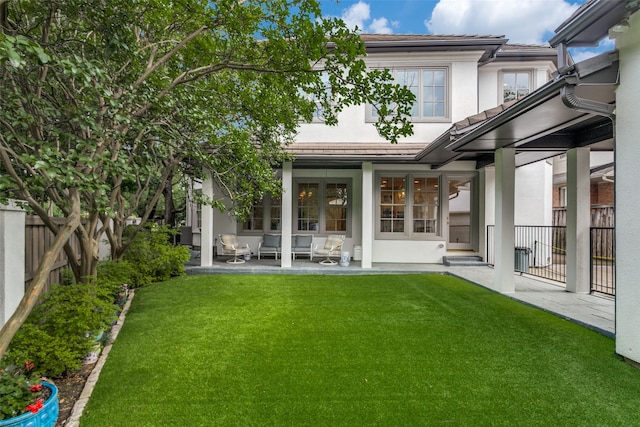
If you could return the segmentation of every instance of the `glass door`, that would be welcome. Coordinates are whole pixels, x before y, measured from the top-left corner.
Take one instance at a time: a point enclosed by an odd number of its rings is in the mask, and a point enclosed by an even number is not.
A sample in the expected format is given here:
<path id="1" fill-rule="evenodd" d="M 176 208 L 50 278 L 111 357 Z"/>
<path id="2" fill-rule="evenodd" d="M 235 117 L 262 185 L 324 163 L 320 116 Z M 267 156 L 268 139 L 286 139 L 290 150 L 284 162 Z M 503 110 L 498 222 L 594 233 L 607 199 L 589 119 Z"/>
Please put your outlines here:
<path id="1" fill-rule="evenodd" d="M 447 178 L 448 188 L 448 249 L 469 250 L 473 250 L 473 220 L 472 222 L 473 180 L 470 176 L 465 178 Z"/>

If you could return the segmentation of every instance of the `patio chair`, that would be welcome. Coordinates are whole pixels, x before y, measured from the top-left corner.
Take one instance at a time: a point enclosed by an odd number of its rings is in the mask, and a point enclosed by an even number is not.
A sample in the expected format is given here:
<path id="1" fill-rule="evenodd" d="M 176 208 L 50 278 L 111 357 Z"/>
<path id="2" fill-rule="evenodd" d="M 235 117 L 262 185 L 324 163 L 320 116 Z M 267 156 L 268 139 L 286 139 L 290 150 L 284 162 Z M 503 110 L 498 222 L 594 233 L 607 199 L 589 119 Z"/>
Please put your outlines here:
<path id="1" fill-rule="evenodd" d="M 318 263 L 326 265 L 336 265 L 337 261 L 332 260 L 331 257 L 340 257 L 343 243 L 344 243 L 345 235 L 329 235 L 325 243 L 324 248 L 320 248 L 316 245 L 313 251 L 313 255 L 317 254 L 326 257 Z"/>
<path id="2" fill-rule="evenodd" d="M 227 260 L 226 262 L 232 264 L 240 264 L 245 262 L 245 260 L 241 258 L 245 255 L 251 254 L 251 250 L 248 245 L 242 246 L 238 243 L 237 238 L 235 234 L 221 234 L 218 236 L 220 243 L 221 241 L 222 249 L 221 255 L 231 255 L 234 257 Z"/>

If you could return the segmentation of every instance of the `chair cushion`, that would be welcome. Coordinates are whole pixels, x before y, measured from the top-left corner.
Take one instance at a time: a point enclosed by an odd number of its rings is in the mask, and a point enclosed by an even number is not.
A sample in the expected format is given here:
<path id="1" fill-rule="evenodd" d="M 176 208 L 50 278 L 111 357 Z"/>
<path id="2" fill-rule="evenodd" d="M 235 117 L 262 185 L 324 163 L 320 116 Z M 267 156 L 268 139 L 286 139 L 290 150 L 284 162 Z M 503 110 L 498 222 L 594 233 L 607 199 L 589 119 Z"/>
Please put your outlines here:
<path id="1" fill-rule="evenodd" d="M 332 249 L 333 248 L 335 250 L 340 249 L 342 244 L 343 240 L 342 236 L 336 235 L 331 235 L 327 237 L 324 248 L 328 250 Z"/>
<path id="2" fill-rule="evenodd" d="M 236 238 L 235 234 L 222 234 L 221 237 L 221 241 L 225 250 L 233 250 L 234 247 L 238 247 L 237 239 Z"/>
<path id="3" fill-rule="evenodd" d="M 263 238 L 263 246 L 270 247 L 280 247 L 281 235 L 265 234 Z"/>
<path id="4" fill-rule="evenodd" d="M 312 236 L 308 235 L 298 235 L 297 238 L 295 247 L 309 249 L 312 243 Z"/>

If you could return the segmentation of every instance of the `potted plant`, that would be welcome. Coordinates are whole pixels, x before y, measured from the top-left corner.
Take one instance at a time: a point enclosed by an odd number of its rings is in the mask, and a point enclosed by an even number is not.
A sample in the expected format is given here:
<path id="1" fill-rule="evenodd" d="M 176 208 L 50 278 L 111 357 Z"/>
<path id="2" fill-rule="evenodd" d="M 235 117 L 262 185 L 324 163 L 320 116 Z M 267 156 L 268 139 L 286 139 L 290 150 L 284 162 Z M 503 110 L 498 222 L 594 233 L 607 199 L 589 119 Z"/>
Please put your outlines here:
<path id="1" fill-rule="evenodd" d="M 55 385 L 40 379 L 33 371 L 33 364 L 27 361 L 22 367 L 9 366 L 0 371 L 0 427 L 29 425 L 43 427 L 53 427 L 56 422 L 59 410 L 58 397 L 58 391 Z"/>

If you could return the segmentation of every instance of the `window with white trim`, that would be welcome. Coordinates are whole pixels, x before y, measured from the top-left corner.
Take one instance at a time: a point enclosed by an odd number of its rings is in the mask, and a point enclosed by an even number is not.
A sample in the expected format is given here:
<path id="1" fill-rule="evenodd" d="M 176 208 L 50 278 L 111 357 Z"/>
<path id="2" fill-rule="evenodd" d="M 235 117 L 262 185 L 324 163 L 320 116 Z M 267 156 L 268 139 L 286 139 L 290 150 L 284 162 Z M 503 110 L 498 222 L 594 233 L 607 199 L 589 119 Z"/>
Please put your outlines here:
<path id="1" fill-rule="evenodd" d="M 528 95 L 531 91 L 531 73 L 527 71 L 519 71 L 515 72 L 502 72 L 502 96 L 503 102 L 506 102 L 520 99 Z"/>
<path id="2" fill-rule="evenodd" d="M 396 83 L 407 87 L 415 95 L 415 100 L 411 110 L 411 120 L 415 122 L 426 121 L 442 121 L 448 119 L 449 115 L 449 87 L 448 68 L 444 67 L 436 68 L 418 68 L 396 69 L 391 71 Z M 367 119 L 370 121 L 377 119 L 377 109 L 370 105 L 367 110 Z"/>

